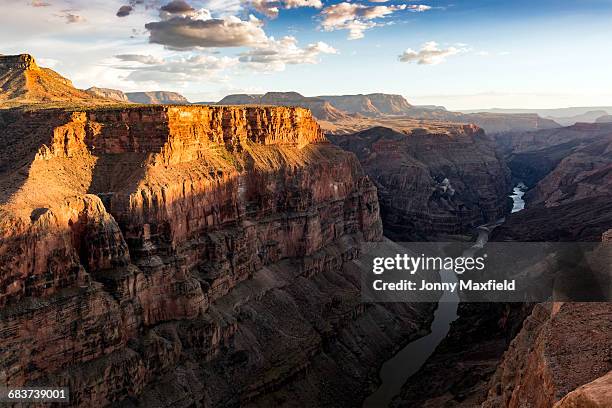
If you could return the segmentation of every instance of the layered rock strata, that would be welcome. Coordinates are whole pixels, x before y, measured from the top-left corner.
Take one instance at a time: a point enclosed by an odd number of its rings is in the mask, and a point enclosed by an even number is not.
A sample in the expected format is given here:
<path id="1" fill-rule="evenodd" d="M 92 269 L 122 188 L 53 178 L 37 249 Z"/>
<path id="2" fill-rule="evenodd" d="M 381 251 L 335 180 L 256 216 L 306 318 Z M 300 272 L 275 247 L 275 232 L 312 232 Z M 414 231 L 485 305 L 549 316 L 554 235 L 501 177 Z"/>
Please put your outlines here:
<path id="1" fill-rule="evenodd" d="M 333 401 L 347 405 L 358 404 L 379 363 L 396 348 L 428 326 L 432 305 L 367 305 L 360 302 L 359 273 L 348 265 L 360 256 L 361 241 L 381 240 L 382 232 L 375 186 L 363 173 L 356 158 L 328 143 L 308 110 L 297 108 L 251 107 L 150 107 L 116 109 L 7 111 L 0 113 L 0 386 L 49 385 L 70 387 L 73 405 L 97 407 L 109 405 L 179 406 L 269 406 L 271 401 L 280 404 L 325 405 Z"/>
<path id="2" fill-rule="evenodd" d="M 510 175 L 503 161 L 496 153 L 492 142 L 482 130 L 472 125 L 449 125 L 434 131 L 418 128 L 402 132 L 388 128 L 374 128 L 351 135 L 330 137 L 332 141 L 341 147 L 356 154 L 365 170 L 377 186 L 386 236 L 399 240 L 435 240 L 444 235 L 463 234 L 471 231 L 474 227 L 494 221 L 504 216 L 508 209 L 507 193 L 510 189 Z"/>

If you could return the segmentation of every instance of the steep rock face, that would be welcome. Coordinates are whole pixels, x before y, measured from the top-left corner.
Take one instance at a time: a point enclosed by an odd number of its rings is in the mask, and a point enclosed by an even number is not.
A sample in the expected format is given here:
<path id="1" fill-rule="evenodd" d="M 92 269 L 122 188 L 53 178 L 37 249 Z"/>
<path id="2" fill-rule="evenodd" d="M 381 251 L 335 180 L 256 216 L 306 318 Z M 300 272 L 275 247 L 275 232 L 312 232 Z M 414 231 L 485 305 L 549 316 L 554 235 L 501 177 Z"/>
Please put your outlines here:
<path id="1" fill-rule="evenodd" d="M 547 305 L 537 305 L 531 315 L 525 322 L 521 331 L 512 342 L 491 382 L 487 400 L 483 403 L 483 407 L 517 407 L 542 408 L 556 406 L 572 406 L 569 401 L 578 396 L 568 397 L 564 403 L 555 404 L 567 394 L 579 387 L 605 375 L 612 370 L 609 347 L 612 342 L 612 306 L 608 303 L 554 303 Z"/>
<path id="2" fill-rule="evenodd" d="M 267 406 L 299 393 L 302 404 L 319 405 L 336 401 L 357 405 L 380 361 L 430 322 L 431 305 L 367 305 L 360 302 L 359 275 L 351 263 L 359 257 L 362 240 L 381 240 L 382 231 L 375 188 L 352 155 L 328 144 L 309 111 L 299 107 L 142 107 L 118 109 L 7 111 L 0 114 L 2 148 L 0 156 L 0 237 L 0 385 L 50 384 L 70 386 L 74 404 L 94 407 L 118 403 L 166 406 Z"/>
<path id="3" fill-rule="evenodd" d="M 299 106 L 311 110 L 315 117 L 322 120 L 336 120 L 347 117 L 345 113 L 335 107 L 328 102 L 320 98 L 310 97 L 306 97 L 296 92 L 269 92 L 263 95 L 243 94 L 228 95 L 218 102 L 218 105 L 247 105 L 260 104 L 278 106 Z"/>
<path id="4" fill-rule="evenodd" d="M 0 103 L 10 105 L 39 103 L 44 102 L 91 102 L 97 100 L 93 96 L 73 87 L 71 81 L 63 77 L 51 69 L 39 67 L 32 56 L 27 54 L 19 55 L 0 55 Z"/>
<path id="5" fill-rule="evenodd" d="M 129 102 L 127 95 L 122 91 L 114 89 L 93 87 L 91 87 L 87 89 L 86 88 L 85 92 L 95 97 L 105 99 L 116 100 L 122 102 Z"/>
<path id="6" fill-rule="evenodd" d="M 606 376 L 612 369 L 612 303 L 553 302 L 537 304 L 508 348 L 489 384 L 488 396 L 482 406 L 486 408 L 513 407 L 543 408 L 548 407 L 598 406 L 597 401 L 606 401 L 607 390 L 602 385 L 610 381 Z M 599 238 L 577 236 L 575 240 L 602 241 L 593 252 L 590 264 L 602 270 L 609 269 L 612 259 L 610 248 L 612 229 L 602 233 Z M 603 290 L 610 290 L 609 284 L 601 286 Z"/>
<path id="7" fill-rule="evenodd" d="M 150 92 L 129 92 L 125 94 L 127 98 L 130 102 L 144 104 L 169 104 L 167 105 L 177 104 L 181 105 L 185 104 L 189 104 L 189 101 L 183 96 L 178 93 L 174 92 L 162 91 L 152 91 Z"/>
<path id="8" fill-rule="evenodd" d="M 481 130 L 473 126 L 447 126 L 445 131 L 430 132 L 419 128 L 403 133 L 387 128 L 376 128 L 350 135 L 332 137 L 332 141 L 345 149 L 355 153 L 367 173 L 377 185 L 386 235 L 400 240 L 433 239 L 439 235 L 467 233 L 471 228 L 502 218 L 508 208 L 506 194 L 510 189 L 508 169 L 496 154 L 491 141 Z"/>

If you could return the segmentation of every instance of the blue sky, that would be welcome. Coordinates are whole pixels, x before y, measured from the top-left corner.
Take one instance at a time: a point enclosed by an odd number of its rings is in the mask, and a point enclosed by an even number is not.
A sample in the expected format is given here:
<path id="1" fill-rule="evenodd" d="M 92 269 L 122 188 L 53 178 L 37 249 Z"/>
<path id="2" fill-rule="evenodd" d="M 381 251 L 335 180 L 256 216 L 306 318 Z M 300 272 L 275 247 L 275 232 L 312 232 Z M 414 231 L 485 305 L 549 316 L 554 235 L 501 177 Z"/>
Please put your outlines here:
<path id="1" fill-rule="evenodd" d="M 175 0 L 171 8 L 165 0 L 0 0 L 0 54 L 29 52 L 38 58 L 41 65 L 47 65 L 73 80 L 77 87 L 102 86 L 130 91 L 163 89 L 181 92 L 193 101 L 214 101 L 230 93 L 277 91 L 297 91 L 307 95 L 383 92 L 403 94 L 411 103 L 444 105 L 453 109 L 491 108 L 533 108 L 612 105 L 612 41 L 612 0 L 524 0 L 502 1 L 466 0 L 375 1 L 277 0 Z M 132 7 L 126 15 L 118 18 L 117 13 L 121 6 Z"/>

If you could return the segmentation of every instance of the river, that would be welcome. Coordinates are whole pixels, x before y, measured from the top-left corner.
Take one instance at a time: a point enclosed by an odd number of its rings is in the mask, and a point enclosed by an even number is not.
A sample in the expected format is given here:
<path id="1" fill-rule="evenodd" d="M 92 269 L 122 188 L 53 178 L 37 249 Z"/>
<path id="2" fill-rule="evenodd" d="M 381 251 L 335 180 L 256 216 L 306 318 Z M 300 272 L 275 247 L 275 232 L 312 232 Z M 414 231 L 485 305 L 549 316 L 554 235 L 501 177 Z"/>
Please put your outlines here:
<path id="1" fill-rule="evenodd" d="M 381 384 L 377 390 L 364 400 L 363 408 L 379 408 L 388 407 L 394 397 L 400 394 L 401 388 L 408 380 L 414 374 L 418 371 L 435 350 L 448 333 L 452 322 L 458 318 L 457 311 L 459 300 L 457 293 L 445 291 L 439 301 L 434 317 L 429 334 L 410 343 L 383 364 L 379 373 Z M 478 227 L 478 236 L 474 245 L 463 253 L 464 256 L 469 256 L 476 250 L 481 248 L 487 243 L 490 231 L 504 221 L 502 219 L 497 222 Z M 526 187 L 521 181 L 513 190 L 511 197 L 513 201 L 512 214 L 524 209 L 525 204 L 522 197 L 525 193 Z M 442 282 L 456 282 L 457 278 L 454 272 L 447 270 L 441 270 L 440 277 Z"/>
<path id="2" fill-rule="evenodd" d="M 514 187 L 512 195 L 509 196 L 513 201 L 512 213 L 518 212 L 524 209 L 525 203 L 523 197 L 527 188 L 525 184 L 520 182 Z"/>
<path id="3" fill-rule="evenodd" d="M 450 328 L 450 324 L 458 317 L 457 310 L 459 299 L 455 292 L 445 291 L 438 304 L 431 327 L 431 333 L 410 343 L 383 364 L 379 374 L 382 385 L 364 401 L 363 408 L 378 408 L 387 407 L 395 396 L 399 394 L 401 388 L 413 374 L 417 372 L 433 352 L 437 346 L 446 336 Z M 444 270 L 440 272 L 442 282 L 457 282 L 454 271 Z"/>

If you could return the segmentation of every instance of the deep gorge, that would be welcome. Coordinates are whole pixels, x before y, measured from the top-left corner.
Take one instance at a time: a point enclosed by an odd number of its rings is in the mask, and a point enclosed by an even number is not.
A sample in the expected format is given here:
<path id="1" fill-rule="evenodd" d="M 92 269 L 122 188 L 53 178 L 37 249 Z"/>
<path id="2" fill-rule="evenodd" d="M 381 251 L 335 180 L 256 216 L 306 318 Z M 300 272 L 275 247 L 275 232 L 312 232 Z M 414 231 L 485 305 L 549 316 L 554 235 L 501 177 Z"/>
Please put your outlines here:
<path id="1" fill-rule="evenodd" d="M 494 230 L 490 239 L 545 239 L 563 229 L 578 239 L 604 239 L 609 233 L 609 191 L 604 174 L 606 162 L 568 176 L 564 160 L 608 154 L 600 139 L 579 142 L 560 159 L 556 148 L 552 171 L 540 173 L 532 169 L 544 152 L 504 150 L 504 145 L 473 125 L 449 124 L 446 129 L 402 131 L 382 128 L 327 139 L 308 109 L 273 107 L 140 106 L 75 109 L 16 109 L 0 111 L 0 187 L 0 306 L 1 384 L 19 386 L 46 383 L 70 386 L 74 405 L 93 406 L 358 406 L 378 387 L 380 366 L 407 345 L 431 341 L 430 330 L 440 344 L 415 375 L 402 386 L 392 405 L 411 406 L 439 400 L 454 406 L 518 406 L 527 398 L 519 391 L 527 386 L 545 396 L 538 408 L 611 369 L 598 345 L 606 342 L 605 332 L 585 346 L 595 353 L 597 368 L 561 386 L 551 380 L 550 389 L 540 389 L 536 378 L 522 377 L 515 369 L 532 345 L 545 346 L 550 338 L 565 348 L 556 326 L 593 312 L 604 328 L 610 307 L 587 305 L 459 304 L 456 317 L 428 303 L 362 303 L 360 294 L 361 248 L 365 242 L 376 242 L 394 252 L 394 241 L 471 239 L 479 226 L 506 217 L 506 222 Z M 508 197 L 520 176 L 536 174 L 527 183 L 526 209 L 511 215 L 512 201 Z M 549 369 L 547 356 L 535 350 L 528 363 L 541 370 Z M 588 199 L 587 214 L 576 220 L 574 208 Z M 511 146 L 522 146 L 524 136 L 513 136 Z M 584 221 L 587 226 L 576 230 L 571 222 Z M 570 177 L 579 187 L 557 182 Z M 448 316 L 441 325 L 435 316 Z"/>

